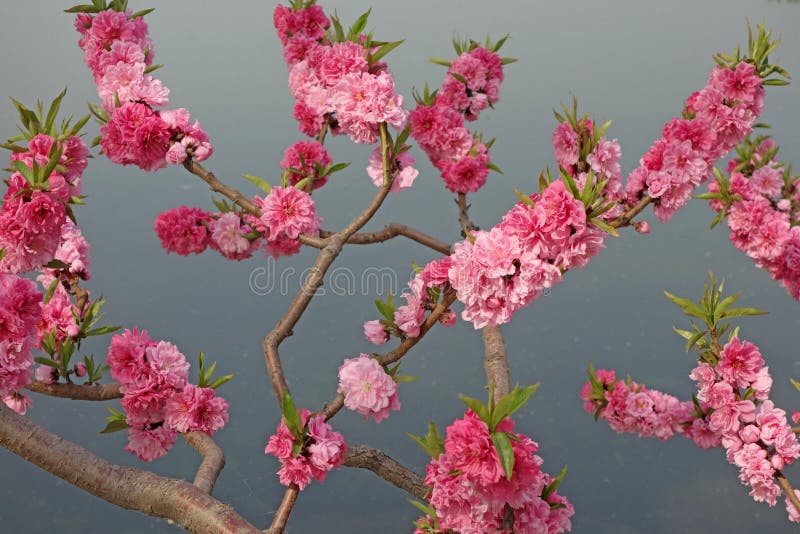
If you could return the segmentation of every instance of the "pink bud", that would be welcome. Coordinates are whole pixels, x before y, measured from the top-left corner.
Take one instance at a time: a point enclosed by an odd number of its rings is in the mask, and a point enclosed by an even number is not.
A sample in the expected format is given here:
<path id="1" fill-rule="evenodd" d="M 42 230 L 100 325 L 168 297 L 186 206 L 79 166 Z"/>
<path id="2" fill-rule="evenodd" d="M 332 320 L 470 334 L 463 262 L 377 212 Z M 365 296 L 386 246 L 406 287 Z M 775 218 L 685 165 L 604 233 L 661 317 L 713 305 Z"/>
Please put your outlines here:
<path id="1" fill-rule="evenodd" d="M 79 362 L 75 364 L 74 369 L 75 375 L 78 377 L 82 377 L 86 375 L 87 371 L 85 363 L 81 362 Z"/>
<path id="2" fill-rule="evenodd" d="M 367 340 L 374 344 L 378 345 L 388 342 L 389 337 L 380 321 L 376 320 L 365 322 L 363 326 L 364 330 L 364 334 Z"/>
<path id="3" fill-rule="evenodd" d="M 774 469 L 779 470 L 783 469 L 784 465 L 785 467 L 785 462 L 783 458 L 779 454 L 775 454 L 771 457 L 770 461 Z"/>
<path id="4" fill-rule="evenodd" d="M 439 322 L 446 327 L 450 327 L 454 325 L 456 321 L 456 314 L 452 310 L 448 310 L 442 314 L 439 318 Z"/>
<path id="5" fill-rule="evenodd" d="M 182 164 L 186 159 L 187 155 L 185 147 L 180 143 L 173 143 L 169 149 L 166 155 L 166 161 L 171 164 Z"/>
<path id="6" fill-rule="evenodd" d="M 740 432 L 740 437 L 744 443 L 753 443 L 757 442 L 760 438 L 760 432 L 758 428 L 754 425 L 746 425 Z"/>
<path id="7" fill-rule="evenodd" d="M 777 206 L 778 210 L 782 212 L 788 212 L 791 208 L 791 204 L 790 200 L 786 199 L 782 199 L 778 201 Z"/>
<path id="8" fill-rule="evenodd" d="M 650 227 L 648 222 L 646 221 L 640 221 L 634 224 L 634 228 L 637 233 L 644 234 L 649 234 L 650 232 Z"/>

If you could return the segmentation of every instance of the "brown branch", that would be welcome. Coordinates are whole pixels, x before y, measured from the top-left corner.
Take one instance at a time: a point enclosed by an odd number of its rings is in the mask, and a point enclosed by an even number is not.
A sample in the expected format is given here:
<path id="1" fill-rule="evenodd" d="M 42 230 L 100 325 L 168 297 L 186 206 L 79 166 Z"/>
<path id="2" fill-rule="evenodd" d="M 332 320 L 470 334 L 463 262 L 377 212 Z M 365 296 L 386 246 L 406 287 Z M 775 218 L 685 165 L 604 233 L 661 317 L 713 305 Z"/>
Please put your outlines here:
<path id="1" fill-rule="evenodd" d="M 299 494 L 299 487 L 295 484 L 291 484 L 290 486 L 285 492 L 281 502 L 276 512 L 270 527 L 266 532 L 270 534 L 282 534 L 294 505 L 295 504 Z"/>
<path id="2" fill-rule="evenodd" d="M 629 225 L 634 217 L 640 213 L 652 202 L 652 198 L 645 194 L 642 199 L 633 207 L 619 217 L 609 222 L 609 225 L 615 228 L 625 227 Z"/>
<path id="3" fill-rule="evenodd" d="M 35 380 L 24 387 L 33 392 L 54 397 L 65 398 L 74 400 L 97 401 L 103 401 L 121 398 L 123 396 L 117 383 L 91 385 L 83 385 L 59 383 L 48 384 Z"/>
<path id="4" fill-rule="evenodd" d="M 345 458 L 344 465 L 350 467 L 368 469 L 381 478 L 419 499 L 426 499 L 428 492 L 428 487 L 424 483 L 423 478 L 379 450 L 364 446 L 354 446 L 348 448 Z"/>
<path id="5" fill-rule="evenodd" d="M 260 215 L 260 209 L 254 202 L 239 191 L 217 179 L 213 172 L 207 170 L 198 163 L 192 159 L 187 159 L 184 163 L 184 167 L 191 173 L 197 176 L 207 183 L 212 191 L 222 194 L 246 211 L 256 215 Z"/>
<path id="6" fill-rule="evenodd" d="M 474 230 L 479 230 L 478 226 L 474 225 L 471 220 L 468 213 L 470 206 L 466 201 L 466 193 L 458 193 L 456 203 L 459 208 L 459 223 L 461 230 L 462 237 L 467 238 L 470 233 Z"/>
<path id="7" fill-rule="evenodd" d="M 493 386 L 494 396 L 495 403 L 510 392 L 510 383 L 509 368 L 506 353 L 506 349 L 500 326 L 487 326 L 482 329 L 482 335 L 485 349 L 484 366 L 487 378 L 488 384 Z"/>
<path id="8" fill-rule="evenodd" d="M 775 477 L 778 484 L 786 495 L 789 500 L 796 509 L 799 514 L 800 512 L 800 498 L 796 495 L 792 486 L 788 480 L 780 471 L 776 471 Z"/>
<path id="9" fill-rule="evenodd" d="M 171 520 L 190 532 L 214 534 L 221 533 L 240 534 L 261 532 L 244 519 L 230 506 L 217 500 L 185 481 L 158 476 L 152 472 L 115 465 L 97 456 L 80 446 L 50 432 L 0 404 L 0 445 L 27 461 L 100 498 L 120 507 Z"/>
<path id="10" fill-rule="evenodd" d="M 202 491 L 210 495 L 212 492 L 217 479 L 225 465 L 225 457 L 223 451 L 213 439 L 207 434 L 203 432 L 196 431 L 183 434 L 184 439 L 201 455 L 202 461 L 197 471 L 193 484 Z"/>
<path id="11" fill-rule="evenodd" d="M 279 404 L 282 406 L 284 394 L 289 392 L 278 351 L 279 345 L 289 336 L 324 280 L 324 275 L 341 252 L 345 242 L 371 219 L 380 207 L 391 189 L 392 179 L 389 159 L 390 143 L 386 122 L 379 125 L 380 132 L 382 160 L 383 166 L 383 184 L 367 208 L 342 230 L 328 238 L 328 242 L 320 252 L 289 308 L 273 329 L 264 337 L 263 348 L 272 386 Z M 274 534 L 282 534 L 297 497 L 299 490 L 295 487 L 291 487 L 286 491 L 270 527 Z"/>
<path id="12" fill-rule="evenodd" d="M 450 255 L 450 245 L 409 226 L 397 223 L 390 223 L 383 229 L 375 232 L 355 233 L 347 240 L 347 244 L 371 244 L 384 242 L 398 236 L 402 236 L 432 249 L 446 255 Z M 331 233 L 323 231 L 319 235 L 323 239 L 331 235 Z"/>

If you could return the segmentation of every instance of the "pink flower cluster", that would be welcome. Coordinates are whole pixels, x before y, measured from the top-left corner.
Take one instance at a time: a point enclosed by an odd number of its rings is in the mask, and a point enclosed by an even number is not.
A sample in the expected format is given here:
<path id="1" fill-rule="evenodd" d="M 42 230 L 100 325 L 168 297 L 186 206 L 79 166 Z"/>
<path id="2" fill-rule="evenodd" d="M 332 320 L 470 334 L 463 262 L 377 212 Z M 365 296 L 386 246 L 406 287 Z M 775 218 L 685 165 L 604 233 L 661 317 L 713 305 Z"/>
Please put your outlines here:
<path id="1" fill-rule="evenodd" d="M 563 182 L 554 180 L 541 194 L 530 195 L 533 205 L 520 201 L 506 214 L 500 224 L 489 231 L 474 232 L 472 238 L 455 245 L 448 276 L 451 285 L 457 292 L 458 299 L 466 306 L 462 318 L 473 323 L 476 328 L 507 323 L 515 312 L 539 296 L 543 290 L 560 281 L 562 272 L 575 267 L 583 267 L 602 248 L 605 234 L 587 223 L 584 205 L 568 192 Z"/>
<path id="2" fill-rule="evenodd" d="M 208 213 L 197 207 L 191 208 L 183 206 L 160 213 L 156 218 L 154 227 L 163 247 L 168 253 L 174 252 L 179 255 L 200 254 L 209 247 L 220 253 L 223 257 L 237 261 L 251 257 L 258 244 L 258 239 L 248 239 L 247 235 L 253 231 L 250 224 L 243 222 L 241 216 L 235 212 L 217 213 Z"/>
<path id="3" fill-rule="evenodd" d="M 275 257 L 294 254 L 298 252 L 301 245 L 297 238 L 302 234 L 318 236 L 322 219 L 317 215 L 314 202 L 309 194 L 293 187 L 273 187 L 268 195 L 264 198 L 257 197 L 253 199 L 261 210 L 261 215 L 258 219 L 248 216 L 248 220 L 255 230 L 262 232 L 266 241 L 266 250 Z"/>
<path id="4" fill-rule="evenodd" d="M 313 201 L 309 193 L 291 187 L 274 187 L 266 197 L 254 197 L 254 201 L 261 211 L 260 218 L 247 214 L 241 215 L 235 212 L 211 213 L 198 208 L 179 207 L 160 213 L 155 220 L 154 227 L 164 249 L 181 255 L 200 254 L 210 247 L 226 258 L 239 261 L 251 257 L 263 236 L 265 252 L 275 257 L 296 254 L 301 246 L 298 238 L 300 234 L 319 235 L 321 219 L 316 213 Z"/>
<path id="5" fill-rule="evenodd" d="M 428 156 L 431 162 L 439 171 L 447 189 L 456 193 L 476 192 L 485 184 L 489 171 L 490 158 L 487 147 L 480 140 L 476 139 L 464 125 L 464 117 L 457 111 L 438 98 L 432 105 L 419 104 L 409 115 L 409 122 L 411 126 L 411 134 Z"/>
<path id="6" fill-rule="evenodd" d="M 437 104 L 444 105 L 464 115 L 467 121 L 473 121 L 477 119 L 481 111 L 498 102 L 500 85 L 504 77 L 502 60 L 497 53 L 482 47 L 477 47 L 459 55 L 451 64 L 441 88 L 437 95 Z"/>
<path id="7" fill-rule="evenodd" d="M 40 268 L 54 259 L 58 254 L 74 259 L 69 249 L 74 245 L 79 248 L 84 248 L 74 240 L 75 228 L 68 220 L 66 204 L 71 198 L 81 195 L 81 175 L 87 165 L 88 149 L 77 135 L 59 143 L 62 152 L 59 163 L 64 169 L 54 169 L 47 179 L 46 188 L 32 188 L 30 183 L 18 172 L 14 172 L 7 181 L 8 185 L 0 212 L 0 249 L 5 249 L 5 255 L 0 262 L 0 272 L 19 274 Z M 47 135 L 39 134 L 30 139 L 26 152 L 13 152 L 10 157 L 11 164 L 18 161 L 32 169 L 35 163 L 40 168 L 46 168 L 55 139 Z M 76 266 L 76 273 L 81 267 Z"/>
<path id="8" fill-rule="evenodd" d="M 334 135 L 348 135 L 355 143 L 376 143 L 380 123 L 387 123 L 399 129 L 404 125 L 407 113 L 402 107 L 403 97 L 395 93 L 393 78 L 383 64 L 370 65 L 367 58 L 368 50 L 362 45 L 350 41 L 330 42 L 326 40 L 324 31 L 331 23 L 317 4 L 297 10 L 278 5 L 274 12 L 274 23 L 284 47 L 284 57 L 290 70 L 289 87 L 296 100 L 293 113 L 299 124 L 300 131 L 309 136 L 318 136 L 326 122 Z"/>
<path id="9" fill-rule="evenodd" d="M 655 200 L 655 213 L 660 220 L 665 222 L 690 199 L 695 188 L 708 179 L 713 164 L 728 152 L 748 134 L 763 108 L 764 91 L 761 78 L 752 63 L 741 61 L 734 67 L 716 67 L 712 72 L 705 88 L 692 94 L 687 101 L 683 118 L 674 118 L 663 128 L 663 135 L 640 160 L 640 166 L 630 174 L 626 188 L 629 204 L 635 204 L 645 193 Z"/>
<path id="10" fill-rule="evenodd" d="M 621 147 L 616 139 L 609 140 L 602 136 L 595 142 L 595 123 L 587 117 L 578 120 L 576 116 L 574 127 L 568 119 L 560 123 L 551 135 L 556 160 L 560 167 L 575 180 L 577 188 L 582 191 L 591 171 L 594 185 L 606 180 L 605 185 L 600 193 L 606 201 L 617 202 L 623 200 L 625 196 L 621 189 L 621 169 L 620 165 Z M 623 209 L 620 204 L 600 215 L 604 219 L 614 219 L 622 213 Z M 585 148 L 580 145 L 589 144 Z"/>
<path id="11" fill-rule="evenodd" d="M 467 410 L 462 419 L 458 419 L 447 429 L 443 453 L 426 467 L 425 484 L 432 487 L 429 500 L 437 515 L 440 532 L 456 531 L 462 534 L 481 534 L 501 531 L 506 504 L 514 511 L 514 531 L 522 534 L 559 533 L 571 530 L 570 516 L 574 515 L 574 508 L 568 500 L 554 491 L 545 496 L 543 490 L 551 481 L 550 475 L 541 471 L 542 460 L 537 454 L 539 445 L 525 435 L 514 433 L 514 423 L 508 419 L 500 423 L 496 430 L 509 433 L 514 455 L 513 473 L 510 481 L 506 476 L 486 424 L 472 410 Z"/>
<path id="12" fill-rule="evenodd" d="M 23 414 L 28 402 L 16 392 L 30 382 L 30 369 L 34 362 L 31 352 L 36 346 L 38 334 L 37 328 L 40 318 L 42 296 L 33 282 L 14 275 L 0 273 L 0 398 L 10 407 Z"/>
<path id="13" fill-rule="evenodd" d="M 344 406 L 362 415 L 367 419 L 371 416 L 378 423 L 389 416 L 390 410 L 400 410 L 400 404 L 398 393 L 398 385 L 379 363 L 376 359 L 362 353 L 358 358 L 346 359 L 338 372 L 339 380 L 338 393 L 344 394 Z"/>
<path id="14" fill-rule="evenodd" d="M 706 449 L 720 446 L 720 437 L 709 429 L 704 420 L 695 417 L 693 402 L 682 402 L 675 397 L 656 390 L 652 390 L 634 381 L 617 380 L 614 370 L 598 369 L 591 380 L 586 382 L 581 389 L 580 396 L 584 401 L 584 408 L 588 413 L 595 414 L 609 424 L 610 428 L 618 433 L 633 433 L 641 437 L 655 437 L 662 440 L 670 439 L 676 434 L 683 435 L 691 439 L 702 448 Z"/>
<path id="15" fill-rule="evenodd" d="M 151 340 L 147 332 L 134 329 L 112 337 L 106 362 L 114 379 L 118 381 L 123 394 L 122 405 L 126 413 L 129 442 L 125 449 L 136 455 L 143 461 L 151 461 L 166 454 L 174 443 L 178 432 L 200 431 L 212 435 L 224 426 L 228 419 L 228 404 L 212 389 L 199 387 L 188 383 L 189 364 L 176 346 L 168 342 Z"/>
<path id="16" fill-rule="evenodd" d="M 774 479 L 777 472 L 800 456 L 800 446 L 783 410 L 776 408 L 769 398 L 772 379 L 757 346 L 735 336 L 721 349 L 715 366 L 702 360 L 689 375 L 697 384 L 696 402 L 680 402 L 675 397 L 651 390 L 633 381 L 617 381 L 614 371 L 597 370 L 584 385 L 580 394 L 587 412 L 596 414 L 618 432 L 631 432 L 643 437 L 669 438 L 676 434 L 684 435 L 703 448 L 724 447 L 728 461 L 740 469 L 740 482 L 751 487 L 750 495 L 758 502 L 766 501 L 770 506 L 774 506 L 781 491 Z M 790 517 L 798 517 L 798 513 L 790 511 Z"/>
<path id="17" fill-rule="evenodd" d="M 319 169 L 323 170 L 332 163 L 332 159 L 328 151 L 318 141 L 299 141 L 285 150 L 284 156 L 280 163 L 282 171 L 292 170 L 288 173 L 289 184 L 293 186 L 305 178 L 312 178 L 312 190 L 320 188 L 327 183 L 328 175 L 322 175 Z"/>
<path id="18" fill-rule="evenodd" d="M 96 14 L 80 13 L 75 18 L 75 28 L 81 35 L 79 45 L 84 52 L 84 61 L 91 70 L 106 112 L 109 116 L 108 122 L 101 128 L 103 152 L 113 161 L 124 165 L 133 164 L 145 170 L 157 170 L 169 164 L 181 164 L 189 157 L 201 162 L 208 158 L 213 150 L 206 133 L 197 122 L 191 123 L 188 111 L 182 108 L 160 111 L 155 108 L 167 105 L 169 90 L 162 82 L 147 73 L 153 58 L 153 44 L 147 34 L 148 28 L 141 15 L 132 19 L 130 11 L 120 12 L 109 9 Z"/>
<path id="19" fill-rule="evenodd" d="M 313 416 L 309 410 L 303 408 L 300 412 L 300 421 L 304 435 L 303 445 L 298 454 L 293 454 L 297 440 L 282 419 L 278 426 L 277 433 L 271 436 L 265 449 L 265 454 L 270 454 L 276 457 L 282 465 L 278 472 L 281 484 L 288 486 L 295 483 L 302 491 L 314 477 L 321 482 L 326 478 L 328 471 L 338 467 L 343 463 L 346 450 L 346 444 L 341 434 L 334 431 L 330 425 L 325 422 L 325 416 L 321 414 Z"/>
<path id="20" fill-rule="evenodd" d="M 69 339 L 76 339 L 81 329 L 77 319 L 82 316 L 81 311 L 73 302 L 71 296 L 62 284 L 58 283 L 49 301 L 42 304 L 41 321 L 38 326 L 40 343 L 43 336 L 49 333 L 53 334 L 56 342 L 60 345 Z"/>
<path id="21" fill-rule="evenodd" d="M 768 271 L 773 279 L 781 281 L 795 299 L 800 300 L 800 227 L 796 226 L 800 218 L 800 179 L 784 174 L 781 164 L 768 157 L 771 152 L 774 156 L 775 145 L 768 138 L 758 138 L 755 145 L 748 142 L 742 144 L 753 150 L 753 160 L 747 161 L 737 158 L 732 159 L 728 168 L 730 176 L 726 184 L 731 194 L 739 196 L 730 205 L 726 214 L 732 243 L 754 260 L 757 266 Z M 711 200 L 710 205 L 717 212 L 725 208 L 721 200 Z M 711 193 L 720 193 L 720 184 L 716 181 L 711 181 L 708 188 Z"/>
<path id="22" fill-rule="evenodd" d="M 697 399 L 707 403 L 713 410 L 707 419 L 709 428 L 720 436 L 729 462 L 739 467 L 741 482 L 752 487 L 750 494 L 757 502 L 765 501 L 774 506 L 781 491 L 774 480 L 775 472 L 792 463 L 800 454 L 800 446 L 788 422 L 784 411 L 775 407 L 769 397 L 772 381 L 762 356 L 754 344 L 734 337 L 723 347 L 716 367 L 702 361 L 691 373 L 691 378 L 697 382 L 698 390 Z M 744 392 L 749 390 L 754 393 L 744 401 Z"/>

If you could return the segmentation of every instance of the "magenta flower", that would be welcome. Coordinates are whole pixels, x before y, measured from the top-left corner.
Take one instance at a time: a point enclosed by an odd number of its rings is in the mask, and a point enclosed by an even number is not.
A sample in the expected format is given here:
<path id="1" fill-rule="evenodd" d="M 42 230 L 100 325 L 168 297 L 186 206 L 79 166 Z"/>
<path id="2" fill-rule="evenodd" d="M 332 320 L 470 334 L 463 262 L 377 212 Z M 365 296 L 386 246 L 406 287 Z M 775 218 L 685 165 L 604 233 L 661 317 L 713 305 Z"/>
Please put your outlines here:
<path id="1" fill-rule="evenodd" d="M 210 214 L 198 208 L 189 208 L 184 205 L 159 214 L 155 220 L 154 227 L 164 249 L 169 253 L 173 252 L 183 256 L 202 253 L 209 246 L 209 235 L 208 226 L 211 220 Z"/>
<path id="2" fill-rule="evenodd" d="M 257 197 L 254 199 L 262 211 L 258 230 L 263 232 L 268 241 L 275 241 L 283 237 L 294 240 L 302 233 L 312 235 L 317 235 L 319 231 L 319 226 L 322 219 L 318 217 L 315 210 L 314 203 L 309 194 L 292 187 L 273 187 L 267 197 L 262 199 Z"/>

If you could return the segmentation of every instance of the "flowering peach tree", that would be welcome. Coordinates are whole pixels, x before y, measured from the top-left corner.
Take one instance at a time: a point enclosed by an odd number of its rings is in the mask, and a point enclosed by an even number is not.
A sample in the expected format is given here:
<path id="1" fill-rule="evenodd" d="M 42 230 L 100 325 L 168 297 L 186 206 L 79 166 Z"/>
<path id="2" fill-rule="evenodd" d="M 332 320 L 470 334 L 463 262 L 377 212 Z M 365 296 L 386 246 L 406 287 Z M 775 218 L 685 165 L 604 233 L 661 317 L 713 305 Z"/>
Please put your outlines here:
<path id="1" fill-rule="evenodd" d="M 64 92 L 48 106 L 12 101 L 20 115 L 20 133 L 2 145 L 11 152 L 0 216 L 0 423 L 0 446 L 110 503 L 168 519 L 193 532 L 260 532 L 233 508 L 211 496 L 225 456 L 211 437 L 226 426 L 229 406 L 222 395 L 234 364 L 209 362 L 201 352 L 194 367 L 176 344 L 149 336 L 144 317 L 136 328 L 106 325 L 102 300 L 83 287 L 92 274 L 89 247 L 78 222 L 86 196 L 81 183 L 93 153 L 150 172 L 178 165 L 210 186 L 213 208 L 179 206 L 159 214 L 153 227 L 166 252 L 188 257 L 211 249 L 232 262 L 263 254 L 276 258 L 297 254 L 303 246 L 320 250 L 287 311 L 262 340 L 267 374 L 282 416 L 277 429 L 266 429 L 264 442 L 251 444 L 273 457 L 284 492 L 266 532 L 283 533 L 300 493 L 342 466 L 364 468 L 409 493 L 420 513 L 415 533 L 569 532 L 575 508 L 559 490 L 568 458 L 541 458 L 536 441 L 516 429 L 513 415 L 531 399 L 539 384 L 512 387 L 501 327 L 576 268 L 584 268 L 625 227 L 647 235 L 649 224 L 636 218 L 650 206 L 664 223 L 694 197 L 705 198 L 716 213 L 713 224 L 727 223 L 733 243 L 800 301 L 800 180 L 777 158 L 778 146 L 767 136 L 755 135 L 768 86 L 786 85 L 789 74 L 770 60 L 777 43 L 762 25 L 749 32 L 747 47 L 730 55 L 718 54 L 705 86 L 689 96 L 633 171 L 623 180 L 620 143 L 608 136 L 611 124 L 578 112 L 577 100 L 555 112 L 554 165 L 538 173 L 538 192 L 515 191 L 516 202 L 495 225 L 482 230 L 470 220 L 468 197 L 501 171 L 491 158 L 492 140 L 484 138 L 473 125 L 499 102 L 505 70 L 514 59 L 500 55 L 506 40 L 455 40 L 453 58 L 431 60 L 447 69 L 440 85 L 415 90 L 412 101 L 397 93 L 389 59 L 400 41 L 382 41 L 368 29 L 368 11 L 348 26 L 311 0 L 293 0 L 274 9 L 274 26 L 283 49 L 295 119 L 303 139 L 289 146 L 269 179 L 244 173 L 252 192 L 244 193 L 203 166 L 215 151 L 207 133 L 160 79 L 146 19 L 152 9 L 134 11 L 125 0 L 96 0 L 71 8 L 84 62 L 96 85 L 98 100 L 82 120 L 58 119 Z M 684 401 L 603 369 L 589 368 L 589 380 L 580 392 L 586 410 L 615 430 L 665 440 L 681 434 L 703 448 L 722 448 L 754 499 L 774 506 L 783 497 L 790 521 L 800 522 L 800 494 L 781 471 L 800 455 L 800 447 L 785 411 L 769 399 L 773 380 L 759 347 L 745 339 L 731 321 L 762 312 L 738 306 L 712 275 L 699 302 L 666 294 L 693 321 L 688 329 L 675 329 L 699 355 L 690 376 L 698 389 Z M 335 396 L 320 408 L 301 406 L 302 390 L 293 395 L 281 363 L 281 344 L 291 334 L 337 258 L 350 245 L 379 243 L 403 236 L 441 255 L 416 270 L 404 291 L 376 301 L 375 319 L 363 323 L 365 352 L 342 359 Z M 402 407 L 403 384 L 415 379 L 400 372 L 401 361 L 432 329 L 450 327 L 461 319 L 483 333 L 487 399 L 462 397 L 465 407 L 442 432 L 432 423 L 411 438 L 432 456 L 424 477 L 378 450 L 350 443 L 332 424 L 343 407 L 362 415 L 366 424 L 381 423 Z M 27 420 L 29 393 L 110 403 L 105 432 L 126 432 L 128 451 L 146 463 L 167 454 L 181 436 L 203 457 L 193 483 L 115 465 Z M 387 198 L 415 186 L 418 158 L 428 158 L 455 199 L 462 240 L 451 245 L 402 223 L 362 232 Z M 374 148 L 364 166 L 375 197 L 340 230 L 326 230 L 313 194 L 340 173 L 355 172 L 325 148 L 330 135 Z M 93 336 L 109 336 L 105 358 L 83 355 L 82 342 Z M 99 135 L 87 145 L 81 132 L 92 117 L 99 123 Z M 390 348 L 370 353 L 365 343 Z M 716 167 L 734 149 L 734 158 Z"/>

